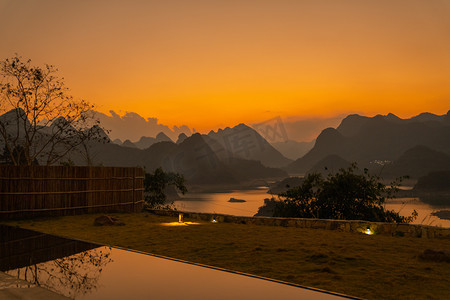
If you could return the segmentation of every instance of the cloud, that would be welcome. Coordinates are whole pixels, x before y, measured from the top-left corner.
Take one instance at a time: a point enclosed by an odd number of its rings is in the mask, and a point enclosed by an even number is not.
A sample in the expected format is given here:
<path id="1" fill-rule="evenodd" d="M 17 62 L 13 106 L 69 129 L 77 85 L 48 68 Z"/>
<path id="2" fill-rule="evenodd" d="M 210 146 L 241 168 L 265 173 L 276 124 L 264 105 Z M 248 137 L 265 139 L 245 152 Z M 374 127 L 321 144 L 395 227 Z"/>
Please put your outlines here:
<path id="1" fill-rule="evenodd" d="M 126 112 L 122 117 L 111 109 L 108 115 L 100 112 L 96 112 L 96 118 L 98 118 L 101 124 L 105 129 L 110 130 L 109 136 L 114 140 L 118 138 L 123 141 L 129 139 L 132 141 L 138 141 L 142 136 L 155 137 L 158 133 L 163 132 L 173 140 L 176 141 L 179 134 L 184 133 L 189 136 L 192 134 L 192 130 L 186 125 L 176 126 L 170 127 L 163 124 L 158 124 L 158 118 L 145 118 L 134 112 Z"/>

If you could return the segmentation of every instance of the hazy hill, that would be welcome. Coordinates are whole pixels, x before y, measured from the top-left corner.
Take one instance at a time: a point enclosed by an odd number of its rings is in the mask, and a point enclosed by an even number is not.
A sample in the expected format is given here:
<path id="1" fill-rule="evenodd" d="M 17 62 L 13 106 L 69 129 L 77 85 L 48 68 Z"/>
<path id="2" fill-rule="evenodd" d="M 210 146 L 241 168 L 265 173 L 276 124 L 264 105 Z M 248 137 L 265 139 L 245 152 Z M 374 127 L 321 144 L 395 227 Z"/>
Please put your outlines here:
<path id="1" fill-rule="evenodd" d="M 330 155 L 347 151 L 346 138 L 342 135 L 336 130 L 332 128 L 328 128 L 323 130 L 316 140 L 314 147 L 306 154 L 302 157 L 296 160 L 287 167 L 287 169 L 290 173 L 294 173 L 303 174 L 305 173 L 321 160 Z"/>
<path id="2" fill-rule="evenodd" d="M 177 139 L 176 144 L 180 144 L 182 142 L 189 137 L 184 133 L 182 133 L 180 134 L 179 135 Z"/>
<path id="3" fill-rule="evenodd" d="M 302 177 L 289 177 L 282 180 L 274 182 L 275 183 L 270 184 L 269 188 L 268 193 L 271 194 L 275 195 L 283 193 L 290 189 L 300 185 L 304 183 L 304 178 Z"/>
<path id="4" fill-rule="evenodd" d="M 445 170 L 450 170 L 450 155 L 437 151 L 421 145 L 412 148 L 408 150 L 392 163 L 384 166 L 382 171 L 378 166 L 379 171 L 377 173 L 381 174 L 382 177 L 393 178 L 407 175 L 415 179 L 425 175 L 432 171 Z"/>
<path id="5" fill-rule="evenodd" d="M 161 132 L 157 134 L 155 138 L 151 137 L 142 136 L 139 140 L 133 144 L 140 149 L 145 149 L 156 143 L 161 142 L 173 142 L 165 133 Z"/>
<path id="6" fill-rule="evenodd" d="M 418 181 L 411 192 L 412 192 L 415 197 L 420 197 L 421 201 L 428 203 L 432 205 L 441 206 L 450 206 L 450 170 L 445 171 L 441 171 L 431 172 L 424 176 L 419 178 Z M 434 215 L 441 214 L 443 212 L 435 212 Z"/>
<path id="7" fill-rule="evenodd" d="M 345 118 L 337 129 L 327 128 L 319 135 L 313 148 L 305 155 L 288 166 L 287 170 L 292 173 L 304 173 L 325 157 L 332 154 L 337 155 L 350 162 L 356 161 L 362 166 L 369 166 L 371 161 L 380 160 L 394 161 L 402 155 L 405 151 L 418 145 L 423 145 L 434 150 L 450 154 L 450 133 L 449 112 L 447 115 L 439 116 L 428 114 L 423 114 L 410 119 L 401 119 L 391 114 L 384 116 L 378 115 L 372 118 L 351 115 Z"/>
<path id="8" fill-rule="evenodd" d="M 419 192 L 445 192 L 450 193 L 450 169 L 445 171 L 440 171 L 432 172 L 420 178 L 417 183 L 414 187 L 414 191 Z"/>
<path id="9" fill-rule="evenodd" d="M 137 147 L 140 149 L 145 149 L 149 147 L 155 143 L 156 143 L 156 138 L 152 137 L 149 137 L 143 136 L 136 142 L 135 143 L 136 147 Z"/>
<path id="10" fill-rule="evenodd" d="M 294 160 L 295 160 L 303 156 L 310 150 L 311 150 L 315 143 L 315 140 L 310 142 L 299 142 L 291 140 L 286 140 L 288 141 L 276 142 L 270 144 L 283 155 L 288 158 Z"/>
<path id="11" fill-rule="evenodd" d="M 238 183 L 239 179 L 235 177 L 227 166 L 221 162 L 205 142 L 200 134 L 195 134 L 178 145 L 173 143 L 170 148 L 162 149 L 156 144 L 147 150 L 155 152 L 152 148 L 157 147 L 162 159 L 158 162 L 165 170 L 182 173 L 187 178 L 188 182 L 197 184 Z M 149 161 L 154 161 L 154 157 L 146 155 L 147 166 Z M 165 153 L 165 155 L 160 154 Z"/>
<path id="12" fill-rule="evenodd" d="M 190 183 L 203 184 L 237 183 L 260 178 L 282 177 L 287 175 L 283 170 L 265 167 L 260 162 L 256 161 L 238 158 L 231 156 L 220 156 L 214 151 L 206 141 L 209 137 L 198 134 L 194 134 L 177 145 L 173 144 L 172 149 L 153 149 L 156 148 L 161 148 L 160 143 L 156 144 L 148 149 L 147 152 L 168 153 L 160 162 L 164 169 L 182 173 L 189 179 Z M 146 157 L 154 157 L 154 155 L 146 155 Z"/>
<path id="13" fill-rule="evenodd" d="M 124 141 L 121 146 L 126 147 L 133 148 L 137 148 L 137 146 L 128 139 Z"/>
<path id="14" fill-rule="evenodd" d="M 339 170 L 343 168 L 345 169 L 349 167 L 350 167 L 351 163 L 337 155 L 329 155 L 324 158 L 315 164 L 311 169 L 306 172 L 309 173 L 318 173 L 322 174 L 326 176 L 331 173 L 335 173 L 339 171 Z"/>
<path id="15" fill-rule="evenodd" d="M 122 145 L 123 143 L 120 139 L 116 139 L 111 142 L 118 145 Z"/>
<path id="16" fill-rule="evenodd" d="M 225 151 L 232 154 L 234 157 L 259 161 L 264 165 L 270 167 L 283 167 L 293 161 L 284 156 L 271 145 L 256 131 L 250 127 L 244 124 L 240 124 L 232 128 L 219 129 L 217 132 L 211 131 L 208 136 L 218 142 Z"/>
<path id="17" fill-rule="evenodd" d="M 142 162 L 143 156 L 142 150 L 134 147 L 127 147 L 113 143 L 106 143 L 104 144 L 96 142 L 89 142 L 90 153 L 94 165 L 113 166 L 142 166 Z M 70 153 L 70 159 L 77 165 L 85 165 L 86 163 L 85 158 L 77 152 Z"/>
<path id="18" fill-rule="evenodd" d="M 226 160 L 220 159 L 205 141 L 205 137 L 199 134 L 195 134 L 178 144 L 171 142 L 158 142 L 143 150 L 141 149 L 125 147 L 111 143 L 107 144 L 96 144 L 92 146 L 92 150 L 95 163 L 107 166 L 139 166 L 144 167 L 148 171 L 161 167 L 167 171 L 171 171 L 178 172 L 184 175 L 189 184 L 197 184 L 201 185 L 208 184 L 220 185 L 227 184 L 238 184 L 247 181 L 264 178 L 279 178 L 287 176 L 287 173 L 279 169 L 270 168 L 263 166 L 260 162 L 233 157 L 229 157 Z M 82 164 L 81 157 L 74 162 Z"/>

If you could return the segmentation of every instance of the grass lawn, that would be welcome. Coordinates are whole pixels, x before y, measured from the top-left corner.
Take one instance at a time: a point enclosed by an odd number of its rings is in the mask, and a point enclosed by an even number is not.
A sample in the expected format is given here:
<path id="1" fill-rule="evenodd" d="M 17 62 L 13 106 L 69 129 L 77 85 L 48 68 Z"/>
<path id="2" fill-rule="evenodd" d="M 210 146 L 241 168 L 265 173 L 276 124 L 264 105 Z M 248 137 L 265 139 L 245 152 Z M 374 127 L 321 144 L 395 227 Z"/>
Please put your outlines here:
<path id="1" fill-rule="evenodd" d="M 198 225 L 180 226 L 165 226 L 161 223 L 176 222 L 176 218 L 157 216 L 146 213 L 137 214 L 110 214 L 126 224 L 125 226 L 94 226 L 93 222 L 98 215 L 71 216 L 48 219 L 40 219 L 2 222 L 11 225 L 15 225 L 48 233 L 132 249 L 253 274 L 360 297 L 374 299 L 450 299 L 450 263 L 423 261 L 418 256 L 426 249 L 450 251 L 450 239 L 426 239 L 403 237 L 394 237 L 378 235 L 368 236 L 361 234 L 315 229 L 264 226 L 224 223 L 202 223 Z"/>

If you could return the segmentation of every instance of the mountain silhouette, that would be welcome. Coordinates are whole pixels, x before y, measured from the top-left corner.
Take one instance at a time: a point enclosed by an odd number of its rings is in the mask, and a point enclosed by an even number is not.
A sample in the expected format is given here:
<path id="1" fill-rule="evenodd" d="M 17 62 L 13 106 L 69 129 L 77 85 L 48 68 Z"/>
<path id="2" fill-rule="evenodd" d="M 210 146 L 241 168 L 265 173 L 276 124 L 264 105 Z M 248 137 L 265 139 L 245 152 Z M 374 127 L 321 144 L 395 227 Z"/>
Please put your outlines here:
<path id="1" fill-rule="evenodd" d="M 418 181 L 414 187 L 414 191 L 419 193 L 440 192 L 444 192 L 450 196 L 450 170 L 446 170 L 444 171 L 439 171 L 431 172 L 424 176 L 420 177 Z"/>
<path id="2" fill-rule="evenodd" d="M 161 132 L 157 134 L 156 137 L 149 137 L 143 136 L 136 142 L 134 144 L 137 148 L 141 149 L 145 149 L 151 146 L 156 143 L 161 142 L 173 142 L 165 133 Z"/>
<path id="3" fill-rule="evenodd" d="M 335 173 L 339 171 L 341 169 L 345 169 L 351 166 L 351 163 L 349 162 L 337 155 L 332 154 L 327 156 L 315 164 L 311 169 L 307 171 L 308 174 L 315 173 L 319 173 L 325 176 L 326 176 L 331 173 Z"/>
<path id="4" fill-rule="evenodd" d="M 181 143 L 189 137 L 184 133 L 183 133 L 179 134 L 179 135 L 177 139 L 176 144 L 180 144 Z"/>
<path id="5" fill-rule="evenodd" d="M 304 177 L 288 177 L 281 180 L 280 180 L 270 184 L 268 192 L 270 194 L 277 195 L 283 193 L 292 188 L 302 185 L 304 181 Z"/>
<path id="6" fill-rule="evenodd" d="M 188 184 L 201 185 L 236 185 L 256 179 L 269 178 L 281 178 L 287 176 L 286 172 L 279 169 L 266 167 L 258 161 L 243 159 L 230 156 L 226 159 L 218 157 L 205 140 L 209 136 L 203 136 L 199 134 L 195 134 L 178 144 L 168 141 L 159 142 L 152 145 L 146 149 L 142 149 L 120 146 L 112 143 L 106 144 L 97 143 L 93 148 L 95 163 L 107 166 L 139 166 L 144 167 L 148 172 L 160 167 L 167 171 L 177 172 L 184 175 Z M 81 157 L 73 157 L 74 163 L 83 163 Z"/>
<path id="7" fill-rule="evenodd" d="M 122 145 L 123 147 L 136 148 L 138 147 L 128 139 L 126 140 L 122 143 Z"/>
<path id="8" fill-rule="evenodd" d="M 395 178 L 406 175 L 412 178 L 416 179 L 425 175 L 433 171 L 450 170 L 450 155 L 444 153 L 439 151 L 436 151 L 422 145 L 418 145 L 408 150 L 396 160 L 393 163 L 385 165 L 382 169 L 378 167 L 379 171 L 374 171 L 383 177 L 390 178 Z"/>
<path id="9" fill-rule="evenodd" d="M 419 145 L 423 145 L 433 150 L 450 154 L 450 133 L 449 112 L 447 115 L 439 116 L 428 114 L 423 114 L 410 119 L 401 119 L 391 114 L 386 116 L 378 115 L 372 118 L 355 115 L 350 115 L 343 120 L 337 129 L 327 128 L 319 135 L 313 148 L 306 154 L 289 165 L 286 169 L 292 173 L 305 173 L 321 160 L 329 155 L 337 155 L 350 162 L 357 162 L 362 166 L 370 166 L 370 162 L 377 161 L 393 161 L 397 159 L 407 150 Z"/>
<path id="10" fill-rule="evenodd" d="M 232 128 L 219 129 L 218 132 L 210 131 L 207 136 L 213 139 L 228 153 L 232 154 L 233 157 L 260 161 L 264 165 L 268 167 L 282 167 L 293 161 L 284 156 L 265 140 L 257 131 L 242 123 Z"/>
<path id="11" fill-rule="evenodd" d="M 7 112 L 0 116 L 0 130 L 2 131 L 2 135 L 0 135 L 0 143 L 3 149 L 4 143 L 2 136 L 3 134 L 9 136 L 13 139 L 17 139 L 19 140 L 25 138 L 25 133 L 24 128 L 28 128 L 32 125 L 26 117 L 26 114 L 24 110 L 20 108 L 16 109 L 13 109 Z M 26 122 L 23 125 L 22 122 Z"/>
<path id="12" fill-rule="evenodd" d="M 71 151 L 65 159 L 69 159 L 77 165 L 84 165 L 88 161 L 94 165 L 115 166 L 142 166 L 149 172 L 161 166 L 166 171 L 178 172 L 184 175 L 188 183 L 202 185 L 207 184 L 216 185 L 231 184 L 236 185 L 259 179 L 281 178 L 287 176 L 286 172 L 282 170 L 265 166 L 259 161 L 250 156 L 254 153 L 260 154 L 261 151 L 251 152 L 249 158 L 241 157 L 225 149 L 218 140 L 205 135 L 195 134 L 190 137 L 181 134 L 177 145 L 162 131 L 154 138 L 148 137 L 143 137 L 135 144 L 128 139 L 119 145 L 120 141 L 111 142 L 108 136 L 100 126 L 94 126 L 86 130 L 86 133 L 94 133 L 97 139 L 88 141 L 79 146 L 79 151 Z M 248 133 L 255 134 L 254 130 L 242 124 L 237 131 L 230 129 L 231 139 L 234 144 L 237 137 L 243 150 L 247 150 L 248 142 L 258 143 L 267 149 L 265 155 L 275 154 L 275 160 L 280 158 L 289 161 L 267 143 L 259 134 L 250 141 L 246 140 Z M 14 110 L 0 116 L 0 120 L 9 134 L 13 134 L 17 124 L 25 114 L 20 110 Z M 50 131 L 65 122 L 65 118 L 59 118 L 50 126 L 42 128 L 43 140 L 45 140 L 46 131 Z M 210 144 L 218 147 L 211 149 Z M 15 132 L 20 136 L 24 132 Z M 239 135 L 244 132 L 244 136 Z"/>
<path id="13" fill-rule="evenodd" d="M 410 192 L 414 197 L 420 197 L 420 200 L 431 205 L 448 207 L 450 204 L 450 170 L 445 170 L 441 171 L 435 171 L 431 172 L 426 175 L 419 178 L 415 186 Z M 432 213 L 435 215 L 438 213 Z"/>
<path id="14" fill-rule="evenodd" d="M 156 141 L 159 142 L 160 142 L 164 141 L 173 142 L 165 133 L 161 132 L 156 135 Z"/>

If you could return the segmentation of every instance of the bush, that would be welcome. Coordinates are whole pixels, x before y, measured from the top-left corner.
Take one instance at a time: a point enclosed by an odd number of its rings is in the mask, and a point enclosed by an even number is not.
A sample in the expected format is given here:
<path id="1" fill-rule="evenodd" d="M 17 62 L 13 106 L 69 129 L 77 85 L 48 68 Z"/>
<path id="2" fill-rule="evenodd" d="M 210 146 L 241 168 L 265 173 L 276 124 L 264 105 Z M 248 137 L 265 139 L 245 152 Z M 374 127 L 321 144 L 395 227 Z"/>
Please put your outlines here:
<path id="1" fill-rule="evenodd" d="M 321 174 L 310 174 L 306 176 L 304 182 L 299 186 L 290 189 L 284 193 L 279 194 L 279 200 L 275 201 L 274 212 L 274 217 L 288 217 L 329 219 L 362 220 L 382 222 L 389 222 L 408 223 L 414 220 L 417 214 L 415 211 L 411 217 L 405 217 L 401 216 L 395 211 L 386 210 L 384 206 L 386 199 L 393 197 L 399 186 L 402 178 L 398 179 L 387 186 L 382 183 L 380 178 L 369 174 L 367 169 L 360 173 L 355 163 L 347 169 L 340 169 L 337 173 L 328 175 L 325 179 Z"/>
<path id="2" fill-rule="evenodd" d="M 144 181 L 145 193 L 145 198 L 147 206 L 151 208 L 159 208 L 164 207 L 167 198 L 165 192 L 167 186 L 172 185 L 179 191 L 183 194 L 187 193 L 187 189 L 184 184 L 185 180 L 183 176 L 177 173 L 169 172 L 163 172 L 162 168 L 158 168 L 152 173 L 146 173 Z"/>

